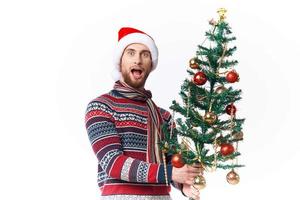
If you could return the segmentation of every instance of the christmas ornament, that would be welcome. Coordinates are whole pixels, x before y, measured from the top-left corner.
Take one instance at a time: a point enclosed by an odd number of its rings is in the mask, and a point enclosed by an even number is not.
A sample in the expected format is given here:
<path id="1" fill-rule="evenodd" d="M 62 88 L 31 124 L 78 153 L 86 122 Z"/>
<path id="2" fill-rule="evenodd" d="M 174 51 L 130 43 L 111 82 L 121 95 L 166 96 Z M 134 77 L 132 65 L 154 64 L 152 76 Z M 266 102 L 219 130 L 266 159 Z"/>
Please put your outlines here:
<path id="1" fill-rule="evenodd" d="M 234 132 L 233 135 L 233 139 L 238 140 L 243 140 L 243 132 Z"/>
<path id="2" fill-rule="evenodd" d="M 191 69 L 198 69 L 199 67 L 198 63 L 196 62 L 197 60 L 197 58 L 193 58 L 189 60 L 189 64 Z"/>
<path id="3" fill-rule="evenodd" d="M 213 19 L 212 18 L 209 22 L 210 25 L 216 26 L 217 24 L 217 22 Z"/>
<path id="4" fill-rule="evenodd" d="M 172 157 L 172 158 L 171 162 L 174 167 L 179 168 L 183 167 L 185 164 L 182 158 L 182 155 L 180 154 L 174 154 Z"/>
<path id="5" fill-rule="evenodd" d="M 231 185 L 235 185 L 239 183 L 240 179 L 239 175 L 233 170 L 232 170 L 227 174 L 226 178 L 228 183 L 233 184 Z"/>
<path id="6" fill-rule="evenodd" d="M 236 108 L 233 104 L 229 104 L 231 105 L 227 105 L 225 109 L 225 110 L 228 115 L 232 115 L 230 114 L 235 115 L 237 109 Z"/>
<path id="7" fill-rule="evenodd" d="M 216 142 L 218 146 L 219 145 L 220 146 L 223 142 L 224 138 L 223 135 L 220 135 L 220 136 L 216 138 Z"/>
<path id="8" fill-rule="evenodd" d="M 166 141 L 163 146 L 162 152 L 164 153 L 168 152 L 169 148 L 169 145 Z"/>
<path id="9" fill-rule="evenodd" d="M 233 70 L 229 72 L 228 72 L 226 76 L 226 78 L 227 82 L 232 83 L 237 82 L 239 80 L 239 76 L 237 72 Z"/>
<path id="10" fill-rule="evenodd" d="M 203 85 L 205 84 L 207 80 L 206 75 L 202 72 L 198 72 L 194 75 L 193 80 L 193 82 L 197 85 Z"/>
<path id="11" fill-rule="evenodd" d="M 193 187 L 199 190 L 202 189 L 204 189 L 206 186 L 206 182 L 205 178 L 201 175 L 197 175 L 194 179 Z"/>
<path id="12" fill-rule="evenodd" d="M 228 143 L 224 143 L 226 144 L 221 144 L 221 148 L 220 151 L 221 155 L 226 156 L 232 154 L 234 152 L 234 148 L 233 145 L 232 145 Z"/>
<path id="13" fill-rule="evenodd" d="M 215 123 L 217 119 L 217 115 L 212 112 L 206 112 L 204 116 L 203 115 L 203 120 L 209 124 L 210 124 L 210 125 Z"/>
<path id="14" fill-rule="evenodd" d="M 220 94 L 227 90 L 227 88 L 222 85 L 222 86 L 217 87 L 215 91 L 217 94 Z"/>

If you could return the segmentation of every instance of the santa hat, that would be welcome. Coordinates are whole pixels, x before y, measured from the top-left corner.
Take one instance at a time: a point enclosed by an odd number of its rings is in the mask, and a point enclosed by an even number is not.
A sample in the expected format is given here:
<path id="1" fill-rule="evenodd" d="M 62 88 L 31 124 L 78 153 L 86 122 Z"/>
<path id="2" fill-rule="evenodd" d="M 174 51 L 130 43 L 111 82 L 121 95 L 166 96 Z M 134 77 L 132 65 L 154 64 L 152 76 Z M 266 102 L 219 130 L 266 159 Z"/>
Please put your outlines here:
<path id="1" fill-rule="evenodd" d="M 152 62 L 152 71 L 156 68 L 158 61 L 158 50 L 154 41 L 149 35 L 141 31 L 134 28 L 128 27 L 124 27 L 119 30 L 118 35 L 118 42 L 117 46 L 115 50 L 113 61 L 114 61 L 114 68 L 112 74 L 112 76 L 115 81 L 119 80 L 121 76 L 120 69 L 120 61 L 123 54 L 123 52 L 128 45 L 135 43 L 140 43 L 146 45 L 149 49 L 151 54 Z"/>

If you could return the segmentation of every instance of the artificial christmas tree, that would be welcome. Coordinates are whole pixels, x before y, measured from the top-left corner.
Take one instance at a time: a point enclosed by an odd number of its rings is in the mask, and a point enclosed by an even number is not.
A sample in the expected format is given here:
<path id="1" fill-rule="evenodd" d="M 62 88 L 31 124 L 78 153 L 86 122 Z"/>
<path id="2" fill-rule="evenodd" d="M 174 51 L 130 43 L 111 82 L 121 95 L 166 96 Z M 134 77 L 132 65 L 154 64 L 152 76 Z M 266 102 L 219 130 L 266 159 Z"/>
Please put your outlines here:
<path id="1" fill-rule="evenodd" d="M 230 170 L 226 177 L 229 184 L 237 184 L 240 178 L 235 169 L 244 165 L 239 165 L 237 159 L 240 154 L 238 151 L 238 145 L 239 141 L 243 140 L 242 126 L 244 119 L 237 118 L 238 110 L 237 101 L 241 99 L 241 90 L 233 89 L 234 85 L 239 79 L 239 74 L 235 71 L 234 67 L 238 64 L 238 60 L 231 60 L 230 58 L 236 50 L 236 46 L 230 47 L 231 42 L 237 39 L 232 34 L 231 29 L 225 19 L 226 10 L 222 8 L 218 10 L 219 16 L 219 21 L 212 20 L 208 21 L 211 27 L 207 33 L 204 42 L 199 45 L 195 57 L 189 60 L 188 78 L 183 83 L 181 87 L 180 95 L 183 101 L 182 105 L 174 100 L 170 108 L 173 112 L 173 126 L 169 130 L 167 126 L 162 127 L 166 136 L 164 141 L 162 141 L 161 146 L 164 152 L 173 155 L 172 162 L 175 167 L 180 167 L 186 164 L 200 163 L 205 171 L 213 171 L 219 168 Z M 194 187 L 198 189 L 204 188 L 206 184 L 204 176 L 198 175 L 194 181 Z M 174 114 L 178 112 L 181 116 L 175 119 Z"/>

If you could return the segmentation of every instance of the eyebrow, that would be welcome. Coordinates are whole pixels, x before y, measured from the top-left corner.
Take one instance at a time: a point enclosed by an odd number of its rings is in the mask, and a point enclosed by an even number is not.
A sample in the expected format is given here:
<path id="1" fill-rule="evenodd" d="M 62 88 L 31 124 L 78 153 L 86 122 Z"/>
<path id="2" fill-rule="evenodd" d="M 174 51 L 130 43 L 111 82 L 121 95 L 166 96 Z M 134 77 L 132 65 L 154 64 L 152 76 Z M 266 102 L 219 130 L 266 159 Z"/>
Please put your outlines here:
<path id="1" fill-rule="evenodd" d="M 127 49 L 125 50 L 127 51 L 137 51 L 135 49 L 129 48 Z M 152 53 L 148 50 L 142 50 L 141 53 L 147 52 L 151 54 Z"/>

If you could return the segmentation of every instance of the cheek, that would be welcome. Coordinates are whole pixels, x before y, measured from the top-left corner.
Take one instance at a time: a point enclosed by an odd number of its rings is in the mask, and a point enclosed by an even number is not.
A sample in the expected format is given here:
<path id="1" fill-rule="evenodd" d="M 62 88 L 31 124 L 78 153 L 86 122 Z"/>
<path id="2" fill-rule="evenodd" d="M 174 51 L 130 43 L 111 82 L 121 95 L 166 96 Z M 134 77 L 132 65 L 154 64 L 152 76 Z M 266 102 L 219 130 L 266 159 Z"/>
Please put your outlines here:
<path id="1" fill-rule="evenodd" d="M 146 61 L 145 59 L 144 66 L 148 68 L 146 69 L 149 71 L 151 71 L 152 65 L 152 63 L 151 59 L 147 59 Z"/>
<path id="2" fill-rule="evenodd" d="M 143 65 L 148 67 L 150 64 L 150 68 L 152 64 L 152 60 L 148 58 L 144 58 L 142 61 Z"/>
<path id="3" fill-rule="evenodd" d="M 122 59 L 120 64 L 121 66 L 121 71 L 127 71 L 130 67 L 130 61 L 127 59 Z"/>

